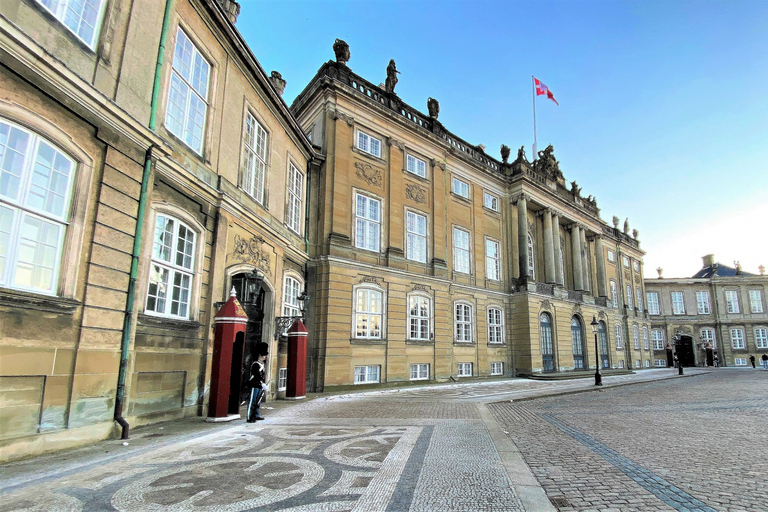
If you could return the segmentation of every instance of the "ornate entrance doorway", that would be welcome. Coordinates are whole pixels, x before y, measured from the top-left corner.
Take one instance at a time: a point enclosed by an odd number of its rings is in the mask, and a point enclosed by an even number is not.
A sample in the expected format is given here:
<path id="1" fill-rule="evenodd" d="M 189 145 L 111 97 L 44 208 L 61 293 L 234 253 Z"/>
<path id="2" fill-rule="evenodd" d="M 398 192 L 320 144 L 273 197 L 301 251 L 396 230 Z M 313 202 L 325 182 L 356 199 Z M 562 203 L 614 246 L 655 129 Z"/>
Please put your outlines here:
<path id="1" fill-rule="evenodd" d="M 269 290 L 263 281 L 263 274 L 255 270 L 253 272 L 236 274 L 232 278 L 232 285 L 240 302 L 248 317 L 244 345 L 244 356 L 240 373 L 242 389 L 249 376 L 249 372 L 252 362 L 256 361 L 260 347 L 263 341 L 265 313 L 265 306 Z"/>
<path id="2" fill-rule="evenodd" d="M 675 340 L 675 351 L 678 357 L 678 364 L 684 367 L 691 367 L 695 366 L 695 358 L 693 346 L 693 341 L 692 336 L 681 334 Z"/>

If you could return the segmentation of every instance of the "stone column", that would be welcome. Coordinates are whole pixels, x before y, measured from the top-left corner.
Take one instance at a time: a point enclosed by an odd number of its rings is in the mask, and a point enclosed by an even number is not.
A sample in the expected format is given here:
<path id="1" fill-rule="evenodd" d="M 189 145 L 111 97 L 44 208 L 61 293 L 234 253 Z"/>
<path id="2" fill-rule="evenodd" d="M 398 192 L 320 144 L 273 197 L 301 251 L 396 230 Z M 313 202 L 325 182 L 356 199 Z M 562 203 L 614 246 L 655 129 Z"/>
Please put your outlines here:
<path id="1" fill-rule="evenodd" d="M 555 260 L 555 279 L 557 284 L 564 285 L 564 269 L 561 264 L 561 260 L 560 255 L 562 251 L 560 240 L 560 229 L 559 214 L 555 213 L 553 216 L 553 248 Z"/>
<path id="2" fill-rule="evenodd" d="M 573 275 L 574 289 L 578 291 L 584 291 L 583 278 L 583 268 L 581 254 L 582 254 L 581 247 L 580 227 L 574 222 L 571 226 L 572 255 L 573 269 Z"/>
<path id="3" fill-rule="evenodd" d="M 601 297 L 607 297 L 606 277 L 604 255 L 602 241 L 602 237 L 599 235 L 595 235 L 595 255 L 597 275 L 597 294 Z"/>
<path id="4" fill-rule="evenodd" d="M 519 263 L 519 271 L 520 278 L 529 278 L 528 246 L 527 239 L 528 235 L 527 216 L 527 201 L 525 195 L 521 194 L 517 201 L 518 217 L 518 241 Z"/>
<path id="5" fill-rule="evenodd" d="M 584 291 L 591 291 L 591 282 L 589 270 L 588 251 L 588 247 L 586 239 L 586 227 L 580 227 L 580 236 L 582 255 L 583 277 L 583 281 Z"/>
<path id="6" fill-rule="evenodd" d="M 544 223 L 544 245 L 545 267 L 545 282 L 549 284 L 555 283 L 555 258 L 553 236 L 552 215 L 551 210 L 545 209 L 543 213 Z"/>

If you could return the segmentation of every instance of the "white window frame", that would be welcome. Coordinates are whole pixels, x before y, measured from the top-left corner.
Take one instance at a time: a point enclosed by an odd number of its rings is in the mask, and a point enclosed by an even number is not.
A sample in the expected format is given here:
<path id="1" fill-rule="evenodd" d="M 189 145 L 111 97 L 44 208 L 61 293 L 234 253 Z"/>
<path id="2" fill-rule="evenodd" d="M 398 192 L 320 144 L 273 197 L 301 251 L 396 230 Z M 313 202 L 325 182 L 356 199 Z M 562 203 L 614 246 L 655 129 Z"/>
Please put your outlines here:
<path id="1" fill-rule="evenodd" d="M 367 153 L 381 159 L 381 154 L 382 140 L 362 130 L 358 129 L 356 139 L 356 147 L 361 151 Z"/>
<path id="2" fill-rule="evenodd" d="M 70 229 L 70 212 L 78 170 L 78 163 L 46 138 L 0 117 L 0 129 L 6 132 L 5 141 L 0 150 L 3 157 L 0 163 L 0 175 L 5 186 L 0 192 L 0 247 L 5 246 L 5 254 L 0 254 L 0 286 L 54 296 L 59 293 L 59 279 L 67 234 Z M 8 145 L 11 137 L 20 143 L 25 140 L 23 148 Z M 26 275 L 26 282 L 20 280 Z"/>
<path id="3" fill-rule="evenodd" d="M 768 330 L 764 327 L 756 327 L 754 330 L 755 341 L 755 345 L 756 349 L 768 349 Z"/>
<path id="4" fill-rule="evenodd" d="M 423 380 L 429 380 L 430 372 L 430 363 L 415 363 L 410 365 L 410 379 L 408 379 L 412 381 Z"/>
<path id="5" fill-rule="evenodd" d="M 288 189 L 286 205 L 286 225 L 297 234 L 301 234 L 303 195 L 304 174 L 291 162 L 289 162 L 288 169 Z"/>
<path id="6" fill-rule="evenodd" d="M 283 281 L 282 316 L 291 317 L 301 316 L 301 309 L 299 304 L 298 297 L 301 293 L 303 289 L 302 281 L 293 275 L 289 274 L 285 274 Z"/>
<path id="7" fill-rule="evenodd" d="M 727 313 L 732 314 L 736 314 L 740 313 L 740 307 L 739 303 L 738 290 L 726 290 L 725 293 L 726 299 Z"/>
<path id="8" fill-rule="evenodd" d="M 641 368 L 641 362 L 638 358 L 636 361 L 635 359 L 635 367 L 637 368 Z"/>
<path id="9" fill-rule="evenodd" d="M 531 280 L 535 281 L 535 253 L 533 239 L 532 235 L 528 232 L 528 273 Z"/>
<path id="10" fill-rule="evenodd" d="M 616 349 L 621 351 L 624 347 L 623 346 L 623 326 L 618 323 L 615 325 L 615 329 Z"/>
<path id="11" fill-rule="evenodd" d="M 355 247 L 366 250 L 376 252 L 380 252 L 381 243 L 382 219 L 382 201 L 375 197 L 357 192 L 354 195 L 355 229 Z M 377 206 L 375 212 L 372 208 L 374 204 Z"/>
<path id="12" fill-rule="evenodd" d="M 640 270 L 640 265 L 639 261 L 635 260 L 633 260 L 632 265 L 633 265 L 633 269 L 635 272 L 639 272 Z"/>
<path id="13" fill-rule="evenodd" d="M 473 362 L 461 362 L 457 364 L 457 375 L 459 378 L 464 377 L 473 377 Z"/>
<path id="14" fill-rule="evenodd" d="M 495 212 L 500 212 L 499 202 L 499 198 L 496 196 L 484 190 L 484 207 Z"/>
<path id="15" fill-rule="evenodd" d="M 474 339 L 473 333 L 474 329 L 474 308 L 469 302 L 454 302 L 454 342 L 471 344 Z"/>
<path id="16" fill-rule="evenodd" d="M 680 291 L 671 291 L 670 294 L 672 305 L 672 315 L 685 315 L 684 292 Z"/>
<path id="17" fill-rule="evenodd" d="M 642 289 L 639 285 L 635 290 L 636 294 L 636 305 L 639 312 L 643 312 L 643 296 Z"/>
<path id="18" fill-rule="evenodd" d="M 710 304 L 709 293 L 706 289 L 702 291 L 697 291 L 695 292 L 697 304 L 697 311 L 699 315 L 711 314 L 711 309 Z"/>
<path id="19" fill-rule="evenodd" d="M 384 337 L 386 302 L 386 296 L 384 290 L 370 286 L 358 286 L 353 289 L 353 316 L 352 320 L 353 338 L 367 340 L 376 340 L 385 338 Z M 375 307 L 377 299 L 379 304 L 378 312 Z"/>
<path id="20" fill-rule="evenodd" d="M 486 278 L 490 280 L 497 281 L 501 281 L 501 247 L 500 242 L 489 238 L 485 238 L 486 266 Z"/>
<path id="21" fill-rule="evenodd" d="M 651 338 L 653 342 L 653 350 L 665 350 L 664 335 L 664 331 L 661 329 L 652 329 L 651 334 Z"/>
<path id="22" fill-rule="evenodd" d="M 406 259 L 421 263 L 427 263 L 427 254 L 428 220 L 426 215 L 414 211 L 406 210 Z"/>
<path id="23" fill-rule="evenodd" d="M 243 141 L 243 159 L 241 177 L 241 186 L 245 192 L 262 205 L 266 204 L 265 192 L 267 175 L 267 166 L 269 138 L 269 133 L 251 112 L 246 112 Z"/>
<path id="24" fill-rule="evenodd" d="M 702 328 L 700 331 L 700 338 L 702 342 L 711 344 L 713 349 L 717 349 L 715 330 L 711 328 Z"/>
<path id="25" fill-rule="evenodd" d="M 466 199 L 470 199 L 470 190 L 469 183 L 463 180 L 456 177 L 457 176 L 452 176 L 452 180 L 451 191 L 455 194 Z"/>
<path id="26" fill-rule="evenodd" d="M 490 375 L 493 376 L 497 376 L 505 374 L 503 369 L 504 363 L 502 362 L 492 362 L 491 364 L 491 368 Z"/>
<path id="27" fill-rule="evenodd" d="M 426 161 L 411 154 L 407 154 L 406 159 L 406 170 L 411 173 L 422 178 L 426 178 L 427 172 L 426 170 L 427 166 Z"/>
<path id="28" fill-rule="evenodd" d="M 646 298 L 647 308 L 649 315 L 660 315 L 659 297 L 658 292 L 646 292 Z"/>
<path id="29" fill-rule="evenodd" d="M 504 344 L 504 310 L 497 306 L 489 306 L 487 312 L 488 344 Z"/>
<path id="30" fill-rule="evenodd" d="M 622 359 L 618 361 L 618 367 L 619 369 L 623 369 L 625 366 L 625 361 Z"/>
<path id="31" fill-rule="evenodd" d="M 285 391 L 287 387 L 288 368 L 279 368 L 278 370 L 277 391 Z"/>
<path id="32" fill-rule="evenodd" d="M 624 267 L 629 268 L 630 268 L 630 259 L 626 256 L 622 256 L 622 262 Z"/>
<path id="33" fill-rule="evenodd" d="M 667 367 L 667 363 L 666 359 L 654 359 L 654 367 L 665 368 Z"/>
<path id="34" fill-rule="evenodd" d="M 453 271 L 461 273 L 470 274 L 472 260 L 471 257 L 471 233 L 467 230 L 454 226 L 452 239 L 453 245 Z M 466 245 L 463 244 L 464 238 L 466 238 Z"/>
<path id="35" fill-rule="evenodd" d="M 611 296 L 612 308 L 619 308 L 618 293 L 618 288 L 616 280 L 611 279 L 609 282 Z"/>
<path id="36" fill-rule="evenodd" d="M 746 349 L 746 344 L 743 329 L 739 328 L 730 328 L 731 345 L 733 349 Z"/>
<path id="37" fill-rule="evenodd" d="M 649 350 L 650 349 L 649 338 L 649 331 L 648 329 L 645 325 L 642 329 L 643 333 L 643 346 L 645 350 Z"/>
<path id="38" fill-rule="evenodd" d="M 764 311 L 762 300 L 762 294 L 761 290 L 749 290 L 750 308 L 750 313 L 755 314 L 763 313 Z"/>
<path id="39" fill-rule="evenodd" d="M 633 310 L 633 292 L 632 285 L 628 284 L 626 286 L 626 304 L 629 310 Z"/>
<path id="40" fill-rule="evenodd" d="M 408 339 L 418 341 L 428 341 L 432 339 L 431 333 L 432 317 L 432 302 L 431 298 L 425 295 L 417 294 L 410 294 L 408 297 Z"/>
<path id="41" fill-rule="evenodd" d="M 639 331 L 639 329 L 637 325 L 633 325 L 633 346 L 634 350 L 640 350 Z"/>
<path id="42" fill-rule="evenodd" d="M 172 67 L 171 78 L 168 88 L 165 122 L 166 128 L 199 155 L 202 155 L 205 139 L 212 66 L 185 31 L 179 25 L 177 32 Z M 178 59 L 179 55 L 184 55 L 191 47 L 191 63 L 186 63 Z M 185 46 L 189 42 L 189 48 L 179 48 L 179 44 Z M 197 74 L 204 71 L 204 80 Z M 184 118 L 176 119 L 175 113 L 179 114 Z M 192 116 L 193 107 L 198 117 Z M 193 105 L 196 97 L 199 104 Z M 181 111 L 176 113 L 176 107 Z"/>
<path id="43" fill-rule="evenodd" d="M 608 262 L 613 263 L 615 263 L 615 252 L 611 250 L 608 250 L 607 253 L 607 258 Z"/>
<path id="44" fill-rule="evenodd" d="M 735 366 L 747 366 L 747 359 L 745 358 L 735 358 L 734 361 Z"/>
<path id="45" fill-rule="evenodd" d="M 197 258 L 198 233 L 186 223 L 175 216 L 162 212 L 158 212 L 155 217 L 148 284 L 145 299 L 145 314 L 155 316 L 188 320 L 192 313 L 196 274 L 195 269 Z M 171 241 L 169 246 L 163 236 L 169 233 L 164 230 L 158 233 L 162 219 L 172 223 Z M 183 250 L 179 254 L 180 237 L 183 237 Z M 167 279 L 160 281 L 163 271 L 167 272 Z M 173 298 L 178 289 L 178 301 Z M 178 264 L 178 259 L 181 254 L 182 264 Z M 179 304 L 174 313 L 174 303 Z M 185 236 L 191 234 L 191 241 Z M 183 282 L 176 284 L 178 278 Z M 186 292 L 186 301 L 182 298 Z M 167 258 L 163 255 L 167 250 Z M 185 286 L 184 278 L 188 278 Z M 180 312 L 182 306 L 185 312 Z M 164 287 L 165 291 L 161 292 Z"/>
<path id="46" fill-rule="evenodd" d="M 42 0 L 37 0 L 38 3 L 49 12 L 80 40 L 93 50 L 96 46 L 98 40 L 104 12 L 105 0 L 85 0 L 82 4 L 78 6 L 76 0 L 54 0 L 53 5 L 49 6 Z M 95 19 L 91 19 L 92 25 L 85 18 L 85 11 L 86 4 L 90 7 L 92 11 L 91 15 L 95 14 Z M 93 28 L 93 31 L 89 39 L 83 33 L 83 25 Z M 76 12 L 76 19 L 72 19 L 71 15 L 74 11 L 75 7 L 80 7 L 79 12 Z"/>
<path id="47" fill-rule="evenodd" d="M 354 367 L 354 385 L 362 384 L 379 383 L 380 381 L 381 365 L 363 365 Z"/>

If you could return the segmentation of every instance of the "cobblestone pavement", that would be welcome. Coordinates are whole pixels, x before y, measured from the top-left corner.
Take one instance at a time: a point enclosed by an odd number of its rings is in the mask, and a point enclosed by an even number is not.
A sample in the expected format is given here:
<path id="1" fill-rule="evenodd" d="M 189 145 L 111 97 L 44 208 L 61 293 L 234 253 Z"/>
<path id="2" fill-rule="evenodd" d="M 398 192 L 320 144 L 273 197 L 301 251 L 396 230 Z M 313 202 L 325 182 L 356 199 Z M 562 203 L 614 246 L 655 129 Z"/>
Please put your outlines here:
<path id="1" fill-rule="evenodd" d="M 268 402 L 267 421 L 255 423 L 207 424 L 196 418 L 134 429 L 127 447 L 121 440 L 104 441 L 89 447 L 0 466 L 0 512 L 16 510 L 227 511 L 254 510 L 294 512 L 335 511 L 507 511 L 573 509 L 661 510 L 679 502 L 691 509 L 754 509 L 766 467 L 757 460 L 758 444 L 739 447 L 735 441 L 718 445 L 717 470 L 713 469 L 712 445 L 725 439 L 714 433 L 737 432 L 765 445 L 765 401 L 750 400 L 767 381 L 729 371 L 730 380 L 704 370 L 685 370 L 692 378 L 679 378 L 669 370 L 648 370 L 634 375 L 606 377 L 604 391 L 596 393 L 589 379 L 554 382 L 511 379 L 321 396 L 301 402 Z M 683 408 L 691 422 L 681 424 L 676 410 L 667 406 L 668 394 L 686 400 Z M 697 439 L 686 446 L 688 459 L 683 463 L 668 448 L 687 439 Z M 739 387 L 743 378 L 751 393 L 719 390 L 718 386 Z M 592 418 L 599 413 L 607 420 L 597 428 Z M 727 473 L 739 474 L 740 487 L 735 487 Z"/>
<path id="2" fill-rule="evenodd" d="M 675 510 L 768 510 L 768 470 L 764 448 L 768 445 L 768 371 L 722 369 L 694 377 L 660 381 L 573 395 L 490 405 L 489 409 L 512 439 L 552 502 L 561 510 L 603 510 L 640 511 Z"/>

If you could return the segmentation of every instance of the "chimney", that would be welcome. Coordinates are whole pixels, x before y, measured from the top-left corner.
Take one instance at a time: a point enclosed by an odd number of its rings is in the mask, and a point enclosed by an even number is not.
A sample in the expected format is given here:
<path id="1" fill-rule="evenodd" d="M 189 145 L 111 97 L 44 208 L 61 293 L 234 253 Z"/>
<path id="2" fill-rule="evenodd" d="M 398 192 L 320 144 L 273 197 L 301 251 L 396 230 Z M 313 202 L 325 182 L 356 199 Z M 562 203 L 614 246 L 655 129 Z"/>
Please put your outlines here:
<path id="1" fill-rule="evenodd" d="M 272 84 L 280 95 L 282 96 L 286 85 L 286 81 L 282 77 L 280 73 L 276 71 L 272 71 L 269 79 Z"/>
<path id="2" fill-rule="evenodd" d="M 218 4 L 222 7 L 228 19 L 229 19 L 234 25 L 240 12 L 241 7 L 236 0 L 217 0 Z"/>
<path id="3" fill-rule="evenodd" d="M 702 257 L 703 265 L 703 267 L 709 267 L 713 265 L 714 265 L 714 256 L 713 254 L 709 254 Z"/>

